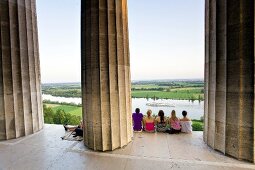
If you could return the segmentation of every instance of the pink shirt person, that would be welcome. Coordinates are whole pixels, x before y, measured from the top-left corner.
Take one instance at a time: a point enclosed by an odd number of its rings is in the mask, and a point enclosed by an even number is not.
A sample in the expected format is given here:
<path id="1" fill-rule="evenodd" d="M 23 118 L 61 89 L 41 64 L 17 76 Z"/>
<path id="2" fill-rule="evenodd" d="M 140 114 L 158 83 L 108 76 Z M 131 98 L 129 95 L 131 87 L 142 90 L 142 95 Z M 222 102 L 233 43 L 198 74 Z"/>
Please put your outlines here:
<path id="1" fill-rule="evenodd" d="M 144 124 L 144 130 L 147 132 L 155 132 L 155 122 L 154 124 L 155 120 L 154 117 L 151 116 L 152 112 L 153 111 L 149 110 L 147 112 L 147 117 L 145 117 L 143 122 Z"/>

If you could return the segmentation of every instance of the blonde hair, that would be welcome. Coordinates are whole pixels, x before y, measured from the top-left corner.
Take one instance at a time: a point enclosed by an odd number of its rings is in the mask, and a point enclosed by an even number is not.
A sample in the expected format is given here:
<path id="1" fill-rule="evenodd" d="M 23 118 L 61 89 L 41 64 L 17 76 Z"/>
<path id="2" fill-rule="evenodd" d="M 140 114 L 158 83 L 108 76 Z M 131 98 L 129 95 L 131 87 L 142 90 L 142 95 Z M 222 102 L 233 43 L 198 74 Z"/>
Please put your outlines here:
<path id="1" fill-rule="evenodd" d="M 147 109 L 147 114 L 148 118 L 151 117 L 152 112 L 153 111 L 149 109 L 148 111 Z"/>
<path id="2" fill-rule="evenodd" d="M 176 119 L 177 119 L 175 110 L 172 110 L 171 115 L 171 119 L 175 120 Z"/>

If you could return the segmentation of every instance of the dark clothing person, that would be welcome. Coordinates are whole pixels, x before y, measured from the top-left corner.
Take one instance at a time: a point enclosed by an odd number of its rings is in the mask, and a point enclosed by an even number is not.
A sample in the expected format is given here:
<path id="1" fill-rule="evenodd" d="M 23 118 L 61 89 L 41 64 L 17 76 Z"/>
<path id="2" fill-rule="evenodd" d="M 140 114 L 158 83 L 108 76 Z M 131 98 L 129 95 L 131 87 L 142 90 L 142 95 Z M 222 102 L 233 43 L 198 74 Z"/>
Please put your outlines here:
<path id="1" fill-rule="evenodd" d="M 133 119 L 133 130 L 136 131 L 141 131 L 142 130 L 142 126 L 143 114 L 141 113 L 133 113 L 132 117 Z"/>

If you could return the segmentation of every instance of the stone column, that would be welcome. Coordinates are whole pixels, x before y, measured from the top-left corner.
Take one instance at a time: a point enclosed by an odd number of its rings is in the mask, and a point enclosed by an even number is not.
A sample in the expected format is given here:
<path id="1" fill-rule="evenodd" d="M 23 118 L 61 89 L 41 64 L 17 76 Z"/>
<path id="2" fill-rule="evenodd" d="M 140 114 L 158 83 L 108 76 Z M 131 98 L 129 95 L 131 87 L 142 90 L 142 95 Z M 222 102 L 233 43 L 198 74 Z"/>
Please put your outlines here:
<path id="1" fill-rule="evenodd" d="M 227 155 L 230 155 L 238 159 L 246 160 L 254 162 L 254 122 L 255 124 L 254 115 L 254 0 L 206 0 L 206 29 L 205 64 L 205 121 L 204 140 L 208 145 L 217 150 L 222 152 Z"/>
<path id="2" fill-rule="evenodd" d="M 131 141 L 132 133 L 131 104 L 131 99 L 129 45 L 128 35 L 127 0 L 87 0 L 85 1 L 81 1 L 81 33 L 82 43 L 81 47 L 82 75 L 82 93 L 84 129 L 84 141 L 85 145 L 94 150 L 98 150 L 102 151 L 111 150 L 122 147 Z"/>
<path id="3" fill-rule="evenodd" d="M 37 24 L 36 17 L 35 0 L 1 0 L 0 3 L 0 140 L 6 140 L 28 135 L 39 131 L 43 126 L 43 121 L 40 80 L 40 74 L 38 46 Z"/>

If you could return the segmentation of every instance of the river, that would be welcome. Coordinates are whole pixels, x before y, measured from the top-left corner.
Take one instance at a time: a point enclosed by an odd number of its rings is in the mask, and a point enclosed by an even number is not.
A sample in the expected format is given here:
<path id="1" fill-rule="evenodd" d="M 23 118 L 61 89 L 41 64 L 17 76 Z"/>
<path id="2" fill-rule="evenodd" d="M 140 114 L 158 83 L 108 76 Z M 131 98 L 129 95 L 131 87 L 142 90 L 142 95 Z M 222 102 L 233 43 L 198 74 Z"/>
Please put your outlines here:
<path id="1" fill-rule="evenodd" d="M 169 116 L 172 110 L 176 111 L 178 117 L 182 117 L 181 113 L 184 109 L 188 112 L 188 116 L 193 119 L 200 119 L 202 115 L 203 117 L 204 111 L 204 103 L 202 100 L 201 102 L 197 101 L 181 100 L 160 99 L 158 100 L 148 99 L 148 100 L 144 98 L 132 98 L 132 111 L 136 110 L 134 109 L 139 107 L 141 111 L 144 115 L 148 109 L 152 109 L 153 114 L 157 114 L 159 110 L 163 110 L 164 111 L 166 116 Z M 48 100 L 58 102 L 63 102 L 70 103 L 81 104 L 81 98 L 75 98 L 57 97 L 50 95 L 48 95 L 42 94 L 43 100 Z M 148 104 L 152 104 L 161 105 L 163 106 L 148 106 Z"/>

